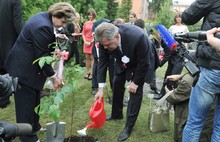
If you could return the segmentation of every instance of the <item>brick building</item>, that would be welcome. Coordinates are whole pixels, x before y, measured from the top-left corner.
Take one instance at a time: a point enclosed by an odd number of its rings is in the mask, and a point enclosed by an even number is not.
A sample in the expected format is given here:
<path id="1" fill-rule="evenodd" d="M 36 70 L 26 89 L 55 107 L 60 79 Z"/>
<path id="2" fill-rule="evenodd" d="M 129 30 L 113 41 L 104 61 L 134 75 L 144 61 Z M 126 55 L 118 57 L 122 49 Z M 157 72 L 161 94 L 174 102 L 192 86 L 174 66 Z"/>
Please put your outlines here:
<path id="1" fill-rule="evenodd" d="M 151 0 L 132 0 L 132 9 L 131 11 L 136 13 L 137 14 L 137 18 L 142 18 L 143 20 L 147 20 L 148 18 L 151 14 L 149 14 L 148 5 L 149 7 L 149 1 Z M 190 4 L 194 1 L 196 0 L 173 0 L 173 10 L 176 11 L 181 11 L 181 12 L 185 10 L 185 9 L 189 7 Z M 117 0 L 115 1 L 120 3 L 118 4 L 120 4 L 122 0 Z"/>
<path id="2" fill-rule="evenodd" d="M 148 0 L 132 0 L 132 9 L 131 11 L 136 13 L 137 14 L 137 18 L 142 18 L 143 20 L 147 20 L 148 18 L 148 7 L 149 3 Z M 120 4 L 122 0 L 115 0 Z"/>

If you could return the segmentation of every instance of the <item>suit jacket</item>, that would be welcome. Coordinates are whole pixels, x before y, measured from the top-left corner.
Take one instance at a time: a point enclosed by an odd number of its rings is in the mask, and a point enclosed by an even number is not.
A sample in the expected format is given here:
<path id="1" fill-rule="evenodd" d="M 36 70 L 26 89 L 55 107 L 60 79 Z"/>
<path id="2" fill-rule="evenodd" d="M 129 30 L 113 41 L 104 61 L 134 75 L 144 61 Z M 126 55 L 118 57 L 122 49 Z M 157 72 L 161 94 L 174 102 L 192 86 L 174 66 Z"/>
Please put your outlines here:
<path id="1" fill-rule="evenodd" d="M 33 88 L 40 90 L 42 89 L 46 79 L 46 77 L 51 76 L 54 74 L 53 68 L 49 64 L 45 65 L 42 69 L 39 67 L 38 62 L 34 64 L 33 63 L 35 60 L 43 56 L 47 56 L 51 54 L 52 49 L 47 46 L 55 41 L 54 28 L 53 26 L 51 17 L 48 12 L 43 12 L 35 15 L 29 19 L 23 28 L 19 36 L 7 58 L 4 66 L 7 72 L 14 77 L 18 77 L 19 81 L 20 82 L 25 84 Z"/>
<path id="2" fill-rule="evenodd" d="M 7 56 L 18 36 L 22 28 L 22 13 L 21 4 L 20 0 L 0 0 L 0 41 L 0 68 L 3 68 L 3 65 Z"/>
<path id="3" fill-rule="evenodd" d="M 120 25 L 118 26 L 119 30 L 119 33 L 121 37 L 121 46 L 122 51 L 118 48 L 111 52 L 101 46 L 99 48 L 99 52 L 100 58 L 99 56 L 98 71 L 98 82 L 101 83 L 105 82 L 105 74 L 108 63 L 108 57 L 107 55 L 109 51 L 116 60 L 115 67 L 114 66 L 115 72 L 115 74 L 119 74 L 123 72 L 127 73 L 126 74 L 126 78 L 128 81 L 131 80 L 136 84 L 139 85 L 143 85 L 146 73 L 147 70 L 150 64 L 150 53 L 149 48 L 150 44 L 149 40 L 146 36 L 146 35 L 143 31 L 143 30 L 136 26 L 132 25 L 124 24 L 125 25 Z M 127 64 L 122 63 L 122 58 L 123 56 L 127 56 L 130 60 Z"/>

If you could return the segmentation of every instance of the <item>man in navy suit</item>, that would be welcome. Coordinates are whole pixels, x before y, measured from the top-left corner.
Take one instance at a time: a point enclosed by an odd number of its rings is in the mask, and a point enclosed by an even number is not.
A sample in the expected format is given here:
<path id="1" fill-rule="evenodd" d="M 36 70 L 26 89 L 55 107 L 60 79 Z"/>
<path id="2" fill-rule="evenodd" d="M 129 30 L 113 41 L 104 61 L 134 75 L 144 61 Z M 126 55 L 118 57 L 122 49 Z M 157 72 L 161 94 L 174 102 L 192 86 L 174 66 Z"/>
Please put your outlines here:
<path id="1" fill-rule="evenodd" d="M 95 37 L 96 41 L 102 44 L 99 48 L 99 52 L 100 56 L 98 66 L 98 75 L 99 89 L 95 97 L 101 99 L 103 96 L 103 89 L 105 82 L 105 72 L 108 60 L 107 55 L 109 51 L 116 60 L 115 65 L 115 73 L 113 81 L 113 98 L 112 111 L 111 115 L 107 117 L 107 120 L 114 120 L 123 118 L 123 101 L 125 88 L 125 84 L 126 80 L 130 82 L 128 89 L 130 96 L 127 109 L 127 119 L 125 127 L 121 134 L 119 135 L 118 140 L 121 141 L 126 140 L 130 135 L 133 127 L 135 123 L 138 116 L 141 105 L 143 94 L 143 86 L 145 79 L 145 75 L 148 68 L 150 64 L 150 53 L 149 49 L 150 43 L 146 35 L 143 30 L 136 26 L 127 24 L 123 25 L 118 25 L 118 27 L 112 24 L 108 23 L 102 23 L 96 28 L 95 33 Z"/>
<path id="2" fill-rule="evenodd" d="M 0 0 L 0 41 L 0 74 L 5 74 L 6 72 L 3 68 L 4 63 L 8 54 L 16 40 L 22 28 L 22 12 L 21 1 L 19 0 Z"/>
<path id="3" fill-rule="evenodd" d="M 7 58 L 4 66 L 6 70 L 10 75 L 14 77 L 18 77 L 19 85 L 22 87 L 15 94 L 16 119 L 17 123 L 28 123 L 32 125 L 33 129 L 33 134 L 29 135 L 21 136 L 20 138 L 22 142 L 35 142 L 39 140 L 36 133 L 41 127 L 39 123 L 39 116 L 35 113 L 34 108 L 40 104 L 40 93 L 47 77 L 52 77 L 54 81 L 54 87 L 58 86 L 62 81 L 56 75 L 51 65 L 47 64 L 42 67 L 41 69 L 38 63 L 32 63 L 41 57 L 50 55 L 53 49 L 48 47 L 48 45 L 56 41 L 55 40 L 56 29 L 65 26 L 66 23 L 72 20 L 75 16 L 75 10 L 70 3 L 62 2 L 60 3 L 56 3 L 49 7 L 48 12 L 42 12 L 37 14 L 30 18 L 24 26 L 19 36 Z"/>

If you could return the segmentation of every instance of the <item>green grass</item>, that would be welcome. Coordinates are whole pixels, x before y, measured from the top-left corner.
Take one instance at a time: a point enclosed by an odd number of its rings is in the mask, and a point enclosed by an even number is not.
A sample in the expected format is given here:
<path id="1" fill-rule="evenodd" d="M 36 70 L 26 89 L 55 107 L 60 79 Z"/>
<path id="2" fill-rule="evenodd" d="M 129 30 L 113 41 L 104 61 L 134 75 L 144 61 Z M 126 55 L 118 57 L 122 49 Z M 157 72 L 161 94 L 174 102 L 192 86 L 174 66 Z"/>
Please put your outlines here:
<path id="1" fill-rule="evenodd" d="M 91 94 L 91 81 L 85 80 L 82 75 L 80 79 L 77 93 L 71 94 L 66 94 L 64 101 L 61 106 L 61 112 L 60 121 L 66 122 L 66 126 L 65 137 L 73 136 L 74 135 L 78 135 L 76 131 L 84 128 L 90 121 L 89 117 L 88 112 L 91 106 L 94 101 L 94 97 Z M 155 133 L 150 132 L 148 122 L 148 116 L 150 105 L 150 100 L 144 95 L 140 112 L 132 133 L 128 140 L 125 142 L 169 142 L 173 141 L 173 113 L 170 113 L 170 131 L 167 132 Z M 87 130 L 88 136 L 92 136 L 96 138 L 101 142 L 117 142 L 118 136 L 123 129 L 125 125 L 125 118 L 123 120 L 106 122 L 104 126 L 100 129 L 96 129 L 92 128 Z M 15 122 L 15 111 L 14 106 L 13 97 L 11 97 L 11 104 L 5 109 L 0 109 L 0 120 L 10 121 L 11 122 Z M 165 66 L 162 68 L 158 68 L 157 73 L 157 77 L 162 80 L 166 69 Z M 46 123 L 53 121 L 49 117 L 45 117 L 40 119 L 40 124 L 41 122 L 42 127 L 46 127 Z M 39 132 L 38 134 L 41 142 L 46 142 L 46 136 L 45 132 Z M 105 107 L 106 113 L 108 116 L 111 112 L 111 106 L 105 102 Z M 124 108 L 124 117 L 126 114 L 126 108 Z M 105 100 L 107 97 L 105 95 Z"/>

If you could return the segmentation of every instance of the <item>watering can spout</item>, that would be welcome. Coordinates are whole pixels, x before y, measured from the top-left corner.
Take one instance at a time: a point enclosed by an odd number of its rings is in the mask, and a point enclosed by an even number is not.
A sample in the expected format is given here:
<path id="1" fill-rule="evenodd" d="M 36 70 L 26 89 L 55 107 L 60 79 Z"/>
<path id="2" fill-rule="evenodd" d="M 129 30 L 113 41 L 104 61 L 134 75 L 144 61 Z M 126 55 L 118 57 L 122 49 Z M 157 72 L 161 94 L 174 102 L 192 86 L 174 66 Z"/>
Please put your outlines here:
<path id="1" fill-rule="evenodd" d="M 106 120 L 106 114 L 104 108 L 104 101 L 103 97 L 100 103 L 97 99 L 95 102 L 94 102 L 89 111 L 89 115 L 91 120 L 91 123 L 88 124 L 83 130 L 84 130 L 83 132 L 83 136 L 85 134 L 86 136 L 86 132 L 85 133 L 84 131 L 88 130 L 86 129 L 89 128 L 101 128 L 104 124 Z M 82 135 L 82 130 L 78 130 L 80 131 L 76 131 L 81 135 Z"/>
<path id="2" fill-rule="evenodd" d="M 92 122 L 86 126 L 87 129 L 92 127 L 95 128 L 97 127 L 95 122 Z"/>

